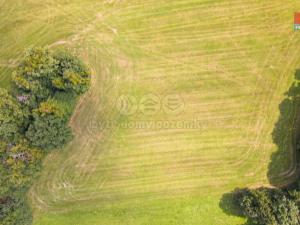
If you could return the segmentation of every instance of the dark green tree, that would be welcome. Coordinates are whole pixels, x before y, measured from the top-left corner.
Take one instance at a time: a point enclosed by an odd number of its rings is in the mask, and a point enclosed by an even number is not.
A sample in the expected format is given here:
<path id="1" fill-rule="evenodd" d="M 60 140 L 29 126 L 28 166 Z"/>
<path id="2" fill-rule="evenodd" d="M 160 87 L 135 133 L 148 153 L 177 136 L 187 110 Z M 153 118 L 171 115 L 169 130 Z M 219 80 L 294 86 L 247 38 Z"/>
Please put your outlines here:
<path id="1" fill-rule="evenodd" d="M 72 134 L 71 129 L 67 126 L 68 119 L 61 107 L 56 101 L 51 99 L 41 103 L 39 108 L 34 111 L 33 116 L 34 120 L 32 124 L 31 123 L 27 132 L 26 131 L 26 136 L 32 146 L 47 150 L 49 150 L 62 147 L 72 138 Z"/>
<path id="2" fill-rule="evenodd" d="M 278 189 L 259 188 L 261 189 L 250 190 L 250 189 L 243 190 L 241 195 L 239 197 L 239 202 L 242 210 L 245 216 L 249 218 L 253 223 L 263 225 L 300 225 L 299 210 L 295 202 L 289 194 Z"/>
<path id="3" fill-rule="evenodd" d="M 20 131 L 21 131 L 25 116 L 23 111 L 22 111 L 18 102 L 9 94 L 7 90 L 3 89 L 0 89 L 0 139 L 7 141 L 13 142 L 17 140 L 20 136 Z"/>
<path id="4" fill-rule="evenodd" d="M 25 197 L 24 198 L 25 194 L 22 190 L 22 192 L 18 192 L 14 193 L 9 196 L 4 196 L 0 197 L 0 224 L 3 225 L 28 225 L 32 224 L 32 213 L 27 201 Z"/>

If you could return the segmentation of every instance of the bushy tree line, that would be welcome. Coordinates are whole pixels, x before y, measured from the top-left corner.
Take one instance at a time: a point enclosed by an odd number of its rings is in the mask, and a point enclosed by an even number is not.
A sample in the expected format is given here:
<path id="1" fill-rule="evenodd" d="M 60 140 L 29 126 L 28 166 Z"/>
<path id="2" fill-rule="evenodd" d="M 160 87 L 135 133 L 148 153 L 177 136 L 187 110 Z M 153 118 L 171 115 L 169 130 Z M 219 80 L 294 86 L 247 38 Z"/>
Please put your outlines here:
<path id="1" fill-rule="evenodd" d="M 0 89 L 0 178 L 1 182 L 0 191 L 0 225 L 21 225 L 31 224 L 31 211 L 27 204 L 25 195 L 33 180 L 37 175 L 40 168 L 43 157 L 51 150 L 61 148 L 70 141 L 72 137 L 72 133 L 68 123 L 76 103 L 78 96 L 86 92 L 89 87 L 90 79 L 90 74 L 86 66 L 76 57 L 64 51 L 59 51 L 53 52 L 45 48 L 34 48 L 27 51 L 23 60 L 14 72 L 13 71 L 11 90 Z"/>

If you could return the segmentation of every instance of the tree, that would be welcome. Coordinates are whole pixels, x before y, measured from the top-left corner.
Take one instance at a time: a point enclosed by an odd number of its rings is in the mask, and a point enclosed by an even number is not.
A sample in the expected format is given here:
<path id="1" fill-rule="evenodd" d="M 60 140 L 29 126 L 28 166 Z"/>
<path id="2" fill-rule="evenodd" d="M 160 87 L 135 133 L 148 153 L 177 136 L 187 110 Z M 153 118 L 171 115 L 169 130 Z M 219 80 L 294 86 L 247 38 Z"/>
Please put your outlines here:
<path id="1" fill-rule="evenodd" d="M 25 116 L 22 111 L 18 102 L 9 94 L 7 90 L 3 89 L 0 89 L 0 139 L 7 141 L 11 141 L 12 142 L 17 140 L 20 136 L 20 130 L 22 129 L 22 125 L 24 121 Z"/>
<path id="2" fill-rule="evenodd" d="M 53 58 L 51 53 L 48 49 L 44 48 L 32 48 L 27 51 L 24 58 L 22 62 L 17 69 L 13 74 L 13 81 L 14 85 L 18 88 L 18 93 L 26 94 L 30 93 L 34 95 L 37 99 L 44 100 L 52 94 L 52 88 L 51 81 L 52 77 L 54 77 L 58 62 Z"/>
<path id="3" fill-rule="evenodd" d="M 1 184 L 0 189 L 0 220 L 2 225 L 28 225 L 32 223 L 32 217 L 30 208 L 26 200 L 25 193 L 31 183 L 37 172 L 40 168 L 41 164 L 42 152 L 36 149 L 30 148 L 28 144 L 24 139 L 17 144 L 13 144 L 0 141 L 0 180 Z"/>
<path id="4" fill-rule="evenodd" d="M 49 150 L 62 147 L 71 139 L 72 135 L 71 130 L 68 126 L 69 119 L 73 112 L 78 95 L 83 93 L 87 90 L 90 80 L 90 75 L 84 64 L 77 58 L 65 52 L 60 52 L 54 53 L 44 48 L 34 48 L 27 51 L 24 59 L 13 74 L 12 96 L 6 90 L 0 89 L 0 191 L 0 225 L 27 225 L 31 224 L 32 220 L 31 212 L 26 200 L 26 192 L 40 168 L 43 156 L 46 152 L 42 150 Z"/>
<path id="5" fill-rule="evenodd" d="M 90 81 L 90 74 L 88 70 L 84 64 L 76 57 L 64 51 L 59 51 L 61 52 L 56 52 L 53 57 L 58 63 L 56 75 L 52 80 L 52 83 L 54 87 L 60 90 L 69 91 L 73 91 L 78 94 L 82 94 L 83 93 L 88 89 Z"/>
<path id="6" fill-rule="evenodd" d="M 45 48 L 32 48 L 27 51 L 23 61 L 13 75 L 13 83 L 16 88 L 15 95 L 19 97 L 21 101 L 30 105 L 36 106 L 35 102 L 45 101 L 48 97 L 52 97 L 55 93 L 57 91 L 73 92 L 77 94 L 82 94 L 88 89 L 90 82 L 90 74 L 87 68 L 82 61 L 81 61 L 76 57 L 65 51 L 59 51 L 54 53 Z"/>
<path id="7" fill-rule="evenodd" d="M 1 163 L 2 176 L 3 182 L 5 179 L 6 186 L 13 188 L 23 188 L 28 186 L 36 173 L 40 169 L 40 165 L 42 157 L 42 153 L 39 149 L 31 148 L 26 140 L 22 140 L 16 144 L 12 144 L 2 145 L 0 149 Z"/>
<path id="8" fill-rule="evenodd" d="M 17 192 L 15 193 L 14 193 L 9 196 L 0 196 L 0 217 L 1 225 L 28 225 L 32 224 L 32 216 L 30 207 L 27 202 L 24 196 L 22 196 L 26 193 L 21 192 Z"/>
<path id="9" fill-rule="evenodd" d="M 243 191 L 239 198 L 240 206 L 243 211 L 244 215 L 254 222 L 255 224 L 268 225 L 298 225 L 300 222 L 299 214 L 299 210 L 293 199 L 289 195 L 289 194 L 278 189 L 273 189 L 262 188 L 254 190 L 247 189 Z"/>
<path id="10" fill-rule="evenodd" d="M 55 149 L 56 148 L 60 148 L 63 146 L 71 139 L 72 135 L 71 129 L 67 125 L 68 119 L 64 112 L 61 108 L 59 104 L 54 100 L 50 100 L 41 103 L 39 108 L 35 110 L 33 114 L 34 120 L 32 124 L 29 127 L 28 131 L 26 132 L 26 136 L 32 146 L 47 150 Z"/>

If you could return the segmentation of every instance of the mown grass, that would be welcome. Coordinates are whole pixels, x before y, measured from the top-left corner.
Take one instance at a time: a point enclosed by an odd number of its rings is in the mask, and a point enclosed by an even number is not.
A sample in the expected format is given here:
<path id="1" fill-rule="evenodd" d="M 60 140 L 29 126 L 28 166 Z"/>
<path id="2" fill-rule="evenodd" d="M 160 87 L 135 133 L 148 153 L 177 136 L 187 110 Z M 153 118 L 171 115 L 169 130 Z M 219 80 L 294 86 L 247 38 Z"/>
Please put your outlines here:
<path id="1" fill-rule="evenodd" d="M 72 121 L 75 139 L 65 150 L 52 153 L 45 161 L 43 172 L 29 194 L 34 212 L 34 225 L 119 224 L 139 225 L 144 224 L 166 224 L 241 225 L 245 219 L 228 215 L 218 206 L 222 195 L 237 187 L 270 185 L 267 175 L 272 153 L 281 150 L 280 164 L 272 166 L 272 176 L 283 183 L 288 182 L 285 172 L 290 169 L 291 148 L 279 149 L 271 135 L 279 116 L 279 105 L 292 82 L 300 61 L 299 33 L 292 32 L 293 12 L 299 10 L 300 4 L 294 1 L 267 0 L 235 1 L 193 0 L 159 1 L 155 0 L 115 1 L 78 0 L 74 1 L 25 1 L 0 1 L 1 34 L 0 39 L 1 86 L 7 83 L 11 69 L 18 61 L 25 47 L 48 44 L 51 48 L 64 47 L 69 48 L 80 55 L 91 67 L 93 74 L 92 89 L 80 101 Z M 185 103 L 185 111 L 176 116 L 161 111 L 152 116 L 139 113 L 121 118 L 115 107 L 116 99 L 122 94 L 130 94 L 139 99 L 149 92 L 161 98 L 170 94 L 180 95 Z M 117 127 L 120 123 L 142 121 L 189 121 L 198 119 L 201 126 L 197 129 L 126 129 Z M 281 131 L 287 143 L 291 141 L 292 130 L 286 129 Z M 115 127 L 100 127 L 102 121 L 116 121 Z"/>

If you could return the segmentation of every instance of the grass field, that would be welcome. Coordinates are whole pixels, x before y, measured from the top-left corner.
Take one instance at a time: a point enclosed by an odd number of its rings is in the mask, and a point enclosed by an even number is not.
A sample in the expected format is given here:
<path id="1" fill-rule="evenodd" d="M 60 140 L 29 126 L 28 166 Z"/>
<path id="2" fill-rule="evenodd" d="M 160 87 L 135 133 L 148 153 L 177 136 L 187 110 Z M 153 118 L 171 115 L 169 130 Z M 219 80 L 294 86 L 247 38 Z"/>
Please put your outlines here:
<path id="1" fill-rule="evenodd" d="M 34 211 L 34 225 L 220 225 L 241 225 L 245 223 L 244 218 L 227 215 L 219 205 L 222 195 L 231 191 L 236 187 L 255 187 L 263 185 L 283 185 L 292 179 L 295 166 L 292 159 L 293 153 L 291 145 L 296 107 L 291 106 L 286 113 L 287 125 L 279 129 L 276 124 L 280 116 L 279 104 L 286 98 L 284 94 L 293 82 L 295 71 L 300 65 L 300 33 L 293 32 L 293 13 L 300 9 L 300 2 L 293 0 L 229 0 L 225 1 L 211 0 L 64 0 L 0 0 L 0 58 L 1 86 L 7 86 L 11 72 L 20 58 L 24 49 L 33 46 L 48 45 L 52 48 L 67 47 L 79 54 L 92 69 L 92 88 L 80 101 L 71 122 L 75 137 L 72 143 L 63 150 L 54 152 L 47 157 L 41 176 L 28 195 Z M 140 113 L 121 117 L 114 104 L 120 95 L 128 94 L 139 100 L 150 92 L 162 99 L 171 94 L 180 95 L 184 102 L 184 111 L 176 115 L 159 110 L 154 116 Z M 189 121 L 198 120 L 200 125 L 197 129 L 154 128 L 140 129 L 133 126 L 125 128 L 118 125 L 146 121 Z M 100 122 L 116 121 L 114 126 L 101 126 Z M 274 141 L 274 129 L 283 138 Z"/>

